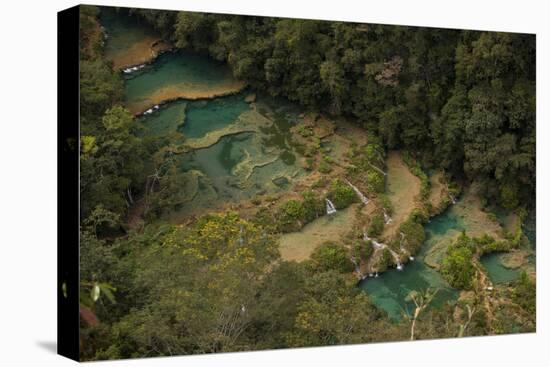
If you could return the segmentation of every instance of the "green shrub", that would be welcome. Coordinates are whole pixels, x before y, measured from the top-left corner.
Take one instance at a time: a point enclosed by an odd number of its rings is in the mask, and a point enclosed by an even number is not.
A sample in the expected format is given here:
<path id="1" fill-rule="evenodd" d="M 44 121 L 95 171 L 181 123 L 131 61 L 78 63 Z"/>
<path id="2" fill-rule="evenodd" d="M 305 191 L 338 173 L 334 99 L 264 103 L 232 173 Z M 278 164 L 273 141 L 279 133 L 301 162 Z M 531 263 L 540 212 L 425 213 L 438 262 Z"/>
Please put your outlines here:
<path id="1" fill-rule="evenodd" d="M 463 235 L 455 244 L 448 249 L 445 258 L 443 259 L 440 271 L 445 280 L 453 287 L 459 289 L 470 289 L 475 275 L 475 269 L 473 263 L 473 250 L 468 242 L 467 237 Z"/>
<path id="2" fill-rule="evenodd" d="M 342 209 L 347 207 L 358 200 L 355 191 L 351 187 L 339 180 L 334 180 L 331 184 L 330 190 L 327 196 L 333 203 L 337 209 Z"/>
<path id="3" fill-rule="evenodd" d="M 522 233 L 520 229 L 516 234 L 505 240 L 496 240 L 492 237 L 486 234 L 480 237 L 474 239 L 475 244 L 479 249 L 482 255 L 494 252 L 502 252 L 509 251 L 514 248 L 516 248 L 520 245 Z"/>
<path id="4" fill-rule="evenodd" d="M 415 208 L 411 213 L 409 217 L 410 219 L 411 220 L 417 223 L 421 224 L 426 223 L 429 219 L 429 215 L 427 210 L 423 208 Z"/>
<path id="5" fill-rule="evenodd" d="M 309 171 L 311 171 L 313 169 L 314 159 L 312 158 L 306 158 L 304 168 Z"/>
<path id="6" fill-rule="evenodd" d="M 496 214 L 492 212 L 488 212 L 490 213 L 487 213 L 487 217 L 492 221 L 496 223 L 498 223 L 498 218 Z"/>
<path id="7" fill-rule="evenodd" d="M 425 172 L 423 171 L 421 165 L 409 152 L 405 152 L 402 154 L 403 160 L 408 167 L 411 172 L 420 179 L 421 183 L 421 192 L 420 194 L 422 199 L 426 199 L 429 195 L 430 187 L 429 179 Z"/>
<path id="8" fill-rule="evenodd" d="M 371 168 L 367 171 L 367 182 L 370 189 L 375 192 L 379 193 L 383 193 L 385 190 L 385 179 L 384 175 L 376 170 L 375 170 Z"/>
<path id="9" fill-rule="evenodd" d="M 500 188 L 499 199 L 500 203 L 504 208 L 509 209 L 514 209 L 518 206 L 520 202 L 519 197 L 519 190 L 518 185 L 514 183 L 515 184 L 503 184 Z"/>
<path id="10" fill-rule="evenodd" d="M 319 188 L 326 187 L 328 183 L 329 183 L 327 178 L 325 177 L 320 177 L 318 180 L 313 183 L 311 187 L 314 188 Z"/>
<path id="11" fill-rule="evenodd" d="M 371 255 L 373 251 L 372 241 L 358 241 L 353 247 L 353 255 L 356 259 L 360 259 L 361 261 L 366 262 Z"/>
<path id="12" fill-rule="evenodd" d="M 302 202 L 297 200 L 292 199 L 283 204 L 280 208 L 277 216 L 278 220 L 278 229 L 284 232 L 288 232 L 298 230 L 302 227 L 303 223 L 301 222 L 305 221 L 306 211 L 304 207 Z"/>
<path id="13" fill-rule="evenodd" d="M 325 206 L 323 201 L 312 191 L 308 190 L 302 194 L 303 198 L 303 203 L 302 205 L 304 213 L 303 221 L 309 222 L 325 214 Z"/>
<path id="14" fill-rule="evenodd" d="M 334 270 L 343 273 L 353 271 L 353 265 L 348 256 L 348 254 L 345 248 L 337 244 L 330 242 L 326 242 L 313 251 L 311 256 L 314 266 L 317 271 L 323 271 Z"/>
<path id="15" fill-rule="evenodd" d="M 526 311 L 533 315 L 536 311 L 536 285 L 534 281 L 530 279 L 525 271 L 523 271 L 520 276 L 513 289 L 512 298 L 514 301 L 516 303 Z"/>
<path id="16" fill-rule="evenodd" d="M 390 251 L 386 247 L 383 251 L 378 264 L 378 271 L 382 272 L 386 270 L 393 262 L 393 257 Z"/>
<path id="17" fill-rule="evenodd" d="M 276 217 L 277 219 L 277 228 L 283 232 L 289 232 L 298 230 L 304 226 L 304 225 L 325 214 L 325 208 L 324 201 L 316 196 L 314 192 L 308 190 L 302 193 L 303 201 L 292 199 L 286 202 L 279 207 Z"/>
<path id="18" fill-rule="evenodd" d="M 379 236 L 382 232 L 384 228 L 385 223 L 383 214 L 375 214 L 371 219 L 369 227 L 367 232 L 368 232 L 369 237 L 375 237 Z"/>
<path id="19" fill-rule="evenodd" d="M 332 169 L 329 163 L 328 164 L 325 160 L 321 160 L 318 168 L 319 172 L 326 174 L 331 172 Z"/>
<path id="20" fill-rule="evenodd" d="M 381 205 L 386 211 L 388 215 L 391 215 L 393 213 L 393 209 L 391 203 L 391 202 L 388 196 L 384 194 L 385 195 L 379 195 L 379 198 L 378 196 Z"/>
<path id="21" fill-rule="evenodd" d="M 406 221 L 402 223 L 399 229 L 399 232 L 404 234 L 406 239 L 406 245 L 407 249 L 411 254 L 415 254 L 425 241 L 425 232 L 421 222 L 416 219 L 418 219 L 413 212 Z"/>
<path id="22" fill-rule="evenodd" d="M 309 127 L 305 125 L 299 125 L 297 128 L 297 132 L 303 137 L 309 137 L 313 135 L 313 130 Z"/>

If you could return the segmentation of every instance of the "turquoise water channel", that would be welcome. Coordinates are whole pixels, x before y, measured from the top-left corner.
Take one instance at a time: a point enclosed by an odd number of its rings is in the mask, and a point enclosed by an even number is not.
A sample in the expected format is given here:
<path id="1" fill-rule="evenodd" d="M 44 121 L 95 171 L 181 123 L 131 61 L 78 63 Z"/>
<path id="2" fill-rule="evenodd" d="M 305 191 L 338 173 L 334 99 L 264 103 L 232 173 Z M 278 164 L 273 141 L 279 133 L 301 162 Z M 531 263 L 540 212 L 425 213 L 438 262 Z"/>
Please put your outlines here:
<path id="1" fill-rule="evenodd" d="M 360 282 L 359 287 L 367 292 L 374 304 L 387 312 L 390 317 L 396 321 L 401 319 L 403 312 L 412 310 L 412 304 L 404 300 L 412 290 L 420 291 L 429 287 L 439 289 L 438 293 L 432 303 L 431 307 L 437 307 L 449 302 L 455 301 L 459 295 L 458 291 L 450 287 L 436 270 L 426 265 L 424 261 L 427 254 L 432 248 L 442 241 L 449 241 L 453 234 L 458 234 L 464 230 L 468 232 L 468 225 L 451 207 L 443 213 L 433 218 L 425 227 L 426 241 L 414 260 L 406 264 L 403 271 L 392 269 L 382 274 L 377 278 L 368 278 Z M 502 263 L 503 253 L 493 253 L 482 257 L 481 262 L 486 270 L 491 281 L 496 284 L 511 282 L 518 279 L 521 270 L 507 268 Z M 533 247 L 535 242 L 534 213 L 526 219 L 524 231 Z M 528 260 L 532 263 L 536 262 L 534 256 Z"/>
<path id="2" fill-rule="evenodd" d="M 240 115 L 250 109 L 249 105 L 245 102 L 242 94 L 238 94 L 225 97 L 220 97 L 209 100 L 204 100 L 192 101 L 181 99 L 162 106 L 149 115 L 140 116 L 138 120 L 143 126 L 146 133 L 155 136 L 160 136 L 167 135 L 173 132 L 180 132 L 187 138 L 199 138 L 203 137 L 208 133 L 225 127 L 235 122 Z"/>
<path id="3" fill-rule="evenodd" d="M 220 95 L 228 93 L 235 89 L 236 82 L 227 66 L 205 55 L 182 51 L 164 53 L 157 57 L 154 62 L 135 72 L 125 75 L 125 103 L 133 113 L 139 113 L 165 100 L 171 100 L 184 97 L 192 99 L 209 97 L 211 95 Z"/>
<path id="4" fill-rule="evenodd" d="M 305 173 L 299 164 L 292 140 L 291 128 L 298 120 L 299 110 L 287 101 L 261 96 L 254 102 L 245 102 L 248 91 L 235 94 L 207 99 L 193 100 L 182 98 L 165 103 L 138 118 L 144 136 L 160 137 L 179 131 L 187 141 L 204 138 L 210 133 L 222 134 L 221 138 L 212 141 L 179 157 L 182 172 L 199 171 L 200 175 L 198 192 L 192 193 L 193 199 L 182 206 L 178 216 L 196 214 L 224 203 L 248 199 L 258 195 L 281 192 L 289 189 L 292 181 Z M 226 67 L 202 55 L 179 52 L 163 54 L 151 64 L 125 78 L 126 88 L 126 100 L 132 103 L 160 88 L 171 88 L 173 84 L 180 85 L 190 83 L 196 86 L 203 82 L 206 88 L 226 77 Z M 238 129 L 228 132 L 224 129 L 240 121 L 246 127 L 242 132 Z"/>
<path id="5" fill-rule="evenodd" d="M 225 203 L 248 199 L 258 195 L 277 193 L 288 190 L 292 182 L 305 174 L 304 170 L 299 166 L 291 139 L 290 128 L 294 122 L 295 115 L 288 111 L 284 104 L 274 106 L 272 101 L 268 104 L 258 100 L 257 113 L 270 122 L 256 132 L 244 132 L 224 136 L 216 143 L 208 147 L 189 152 L 181 156 L 181 167 L 183 171 L 197 170 L 205 175 L 207 184 L 203 185 L 206 195 L 201 192 L 186 208 L 182 208 L 181 214 L 189 214 Z M 178 129 L 187 137 L 199 138 L 208 133 L 225 127 L 251 108 L 245 103 L 242 95 L 218 98 L 192 108 L 188 109 L 184 125 Z M 190 102 L 192 107 L 197 102 Z"/>
<path id="6" fill-rule="evenodd" d="M 448 302 L 455 301 L 458 297 L 458 291 L 450 287 L 438 272 L 425 264 L 424 257 L 431 247 L 450 231 L 461 232 L 464 228 L 464 222 L 451 210 L 446 210 L 445 212 L 435 217 L 425 227 L 426 241 L 422 248 L 413 261 L 408 262 L 402 271 L 392 269 L 385 272 L 377 278 L 367 278 L 359 283 L 359 287 L 366 291 L 373 303 L 378 307 L 386 311 L 391 318 L 397 321 L 401 319 L 404 312 L 408 311 L 409 313 L 413 311 L 413 305 L 405 300 L 410 291 L 420 291 L 430 288 L 439 290 L 431 304 L 431 307 L 438 307 Z"/>

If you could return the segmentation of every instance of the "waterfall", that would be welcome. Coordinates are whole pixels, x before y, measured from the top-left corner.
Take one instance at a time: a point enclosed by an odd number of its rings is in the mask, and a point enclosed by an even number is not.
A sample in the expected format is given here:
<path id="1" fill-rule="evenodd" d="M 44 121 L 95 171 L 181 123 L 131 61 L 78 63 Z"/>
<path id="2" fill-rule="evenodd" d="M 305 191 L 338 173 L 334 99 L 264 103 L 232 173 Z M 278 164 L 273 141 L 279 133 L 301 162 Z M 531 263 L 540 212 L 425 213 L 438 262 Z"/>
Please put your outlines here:
<path id="1" fill-rule="evenodd" d="M 450 193 L 447 195 L 449 195 L 449 199 L 450 198 L 453 205 L 457 203 L 457 202 L 454 196 Z"/>
<path id="2" fill-rule="evenodd" d="M 346 179 L 346 183 L 352 188 L 360 199 L 365 205 L 368 204 L 369 200 L 358 188 Z"/>
<path id="3" fill-rule="evenodd" d="M 383 247 L 388 249 L 390 252 L 392 256 L 393 256 L 397 266 L 397 270 L 401 271 L 403 268 L 403 266 L 400 261 L 399 255 L 394 251 L 390 248 L 389 248 L 384 244 L 383 243 Z"/>
<path id="4" fill-rule="evenodd" d="M 377 241 L 376 239 L 373 239 L 368 236 L 366 232 L 365 232 L 363 237 L 365 241 L 371 241 L 375 249 L 384 248 L 386 245 Z"/>
<path id="5" fill-rule="evenodd" d="M 387 214 L 386 210 L 384 208 L 384 217 L 385 223 L 386 225 L 391 223 L 392 221 L 391 217 Z"/>
<path id="6" fill-rule="evenodd" d="M 239 234 L 239 244 L 242 246 L 244 244 L 243 231 L 243 227 L 241 224 Z"/>
<path id="7" fill-rule="evenodd" d="M 159 109 L 161 107 L 158 105 L 154 105 L 154 106 L 150 108 L 143 112 L 143 115 L 147 115 L 153 113 L 154 111 Z"/>
<path id="8" fill-rule="evenodd" d="M 379 242 L 375 239 L 370 238 L 367 234 L 368 233 L 364 232 L 363 237 L 364 241 L 371 241 L 374 248 L 377 249 L 384 248 L 385 246 L 385 244 Z"/>
<path id="9" fill-rule="evenodd" d="M 372 239 L 368 236 L 366 232 L 364 232 L 363 237 L 365 241 L 369 241 L 370 240 L 373 244 L 375 250 L 382 249 L 387 249 L 393 257 L 399 271 L 403 270 L 403 265 L 400 261 L 399 255 L 385 244 L 381 243 L 374 239 Z M 369 277 L 371 277 L 376 276 L 372 273 L 369 273 Z M 404 234 L 403 233 L 402 239 L 404 238 Z M 408 258 L 411 259 L 411 257 Z"/>
<path id="10" fill-rule="evenodd" d="M 383 170 L 369 162 L 368 164 L 373 168 L 385 176 L 387 176 L 387 173 L 383 171 Z"/>
<path id="11" fill-rule="evenodd" d="M 136 71 L 141 69 L 145 67 L 146 66 L 145 64 L 141 64 L 136 66 L 130 67 L 123 69 L 123 73 L 128 74 L 129 74 Z"/>
<path id="12" fill-rule="evenodd" d="M 327 215 L 331 215 L 337 212 L 337 211 L 333 203 L 327 198 L 326 199 L 326 213 Z"/>

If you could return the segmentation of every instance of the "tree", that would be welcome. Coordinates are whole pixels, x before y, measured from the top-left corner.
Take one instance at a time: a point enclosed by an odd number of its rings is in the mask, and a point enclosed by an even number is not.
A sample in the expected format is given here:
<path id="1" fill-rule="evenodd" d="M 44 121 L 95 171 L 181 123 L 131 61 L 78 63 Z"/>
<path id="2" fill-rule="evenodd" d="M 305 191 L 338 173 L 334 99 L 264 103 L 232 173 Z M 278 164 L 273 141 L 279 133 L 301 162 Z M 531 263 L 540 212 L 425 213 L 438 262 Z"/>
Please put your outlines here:
<path id="1" fill-rule="evenodd" d="M 300 303 L 294 329 L 289 333 L 287 345 L 291 347 L 304 346 L 335 345 L 339 344 L 360 343 L 378 340 L 382 337 L 395 330 L 389 321 L 383 317 L 369 301 L 367 296 L 354 287 L 349 287 L 346 282 L 345 276 L 334 271 L 315 273 L 306 280 L 305 293 L 305 300 Z M 393 335 L 396 339 L 400 337 Z"/>
<path id="2" fill-rule="evenodd" d="M 315 249 L 311 256 L 312 263 L 313 267 L 321 271 L 334 270 L 343 273 L 349 272 L 353 270 L 353 265 L 345 248 L 335 243 L 330 242 L 326 242 Z"/>
<path id="3" fill-rule="evenodd" d="M 133 292 L 132 309 L 112 325 L 113 339 L 106 346 L 100 349 L 97 356 L 124 357 L 151 355 L 166 355 L 243 350 L 248 349 L 246 333 L 259 312 L 256 297 L 260 291 L 269 267 L 278 259 L 278 248 L 274 238 L 263 231 L 260 227 L 241 219 L 234 213 L 228 213 L 203 217 L 191 228 L 168 226 L 149 231 L 144 239 L 138 233 L 121 243 L 127 254 L 116 265 L 121 271 L 129 266 L 134 269 L 129 287 Z"/>
<path id="4" fill-rule="evenodd" d="M 353 203 L 357 201 L 357 196 L 353 189 L 350 186 L 339 180 L 334 180 L 331 184 L 327 197 L 333 202 L 334 206 L 338 209 L 342 209 L 347 207 Z"/>
<path id="5" fill-rule="evenodd" d="M 523 271 L 520 276 L 519 280 L 517 281 L 513 290 L 513 300 L 519 305 L 526 311 L 531 314 L 534 315 L 536 311 L 536 286 L 535 282 L 531 279 L 529 277 L 525 271 Z"/>
<path id="6" fill-rule="evenodd" d="M 417 321 L 421 313 L 426 309 L 433 299 L 437 293 L 437 290 L 427 288 L 424 292 L 411 291 L 406 297 L 406 301 L 412 301 L 415 306 L 414 313 L 411 315 L 407 313 L 406 317 L 410 324 L 410 341 L 414 340 L 415 336 L 415 329 Z"/>
<path id="7" fill-rule="evenodd" d="M 371 219 L 370 224 L 368 229 L 368 233 L 369 237 L 375 237 L 379 236 L 382 232 L 384 228 L 384 218 L 382 214 L 375 214 Z"/>
<path id="8" fill-rule="evenodd" d="M 214 35 L 214 24 L 212 21 L 212 16 L 195 12 L 179 12 L 177 16 L 174 31 L 174 36 L 177 46 L 184 49 L 207 50 L 210 43 Z"/>
<path id="9" fill-rule="evenodd" d="M 133 119 L 129 112 L 120 106 L 116 106 L 106 111 L 103 117 L 101 129 L 95 138 L 94 149 L 90 149 L 83 145 L 81 159 L 81 185 L 82 205 L 81 209 L 83 217 L 87 217 L 91 210 L 101 203 L 105 209 L 121 215 L 132 202 L 132 191 L 141 189 L 145 179 L 144 166 L 145 152 L 140 139 L 131 131 Z"/>
<path id="10" fill-rule="evenodd" d="M 93 135 L 97 128 L 101 128 L 101 121 L 96 118 L 102 116 L 108 108 L 121 101 L 123 97 L 123 86 L 122 81 L 119 75 L 114 73 L 108 65 L 102 60 L 80 62 L 80 102 L 81 124 L 81 133 Z"/>
<path id="11" fill-rule="evenodd" d="M 473 280 L 475 273 L 475 269 L 473 263 L 473 252 L 468 238 L 463 235 L 461 239 L 460 237 L 455 244 L 448 249 L 445 257 L 442 262 L 440 271 L 444 278 L 452 287 L 460 289 L 471 289 Z"/>

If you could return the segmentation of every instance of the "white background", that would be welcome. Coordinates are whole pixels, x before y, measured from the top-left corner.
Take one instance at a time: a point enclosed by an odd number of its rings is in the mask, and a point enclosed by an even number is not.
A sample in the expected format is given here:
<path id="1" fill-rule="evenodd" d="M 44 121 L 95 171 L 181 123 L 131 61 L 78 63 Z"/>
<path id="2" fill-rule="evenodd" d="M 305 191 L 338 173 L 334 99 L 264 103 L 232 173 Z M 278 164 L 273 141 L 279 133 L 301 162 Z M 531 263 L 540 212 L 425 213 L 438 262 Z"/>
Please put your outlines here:
<path id="1" fill-rule="evenodd" d="M 55 354 L 56 340 L 56 12 L 77 4 L 72 1 L 36 1 L 8 0 L 2 2 L 0 28 L 0 74 L 0 366 L 67 366 L 75 363 Z M 548 182 L 548 109 L 543 103 L 549 101 L 549 27 L 544 25 L 550 13 L 544 6 L 545 1 L 507 1 L 457 0 L 451 1 L 391 0 L 341 0 L 322 3 L 318 1 L 170 0 L 131 1 L 98 1 L 105 5 L 117 5 L 325 19 L 537 33 L 537 150 L 538 202 L 537 231 L 538 325 L 536 334 L 516 336 L 485 337 L 418 342 L 408 342 L 200 356 L 109 362 L 100 362 L 97 366 L 230 366 L 315 365 L 319 366 L 350 365 L 356 366 L 375 365 L 440 366 L 489 365 L 506 366 L 530 364 L 537 365 L 548 364 L 549 324 L 548 270 L 542 265 L 549 259 L 546 241 L 549 237 L 543 210 L 549 207 Z"/>

